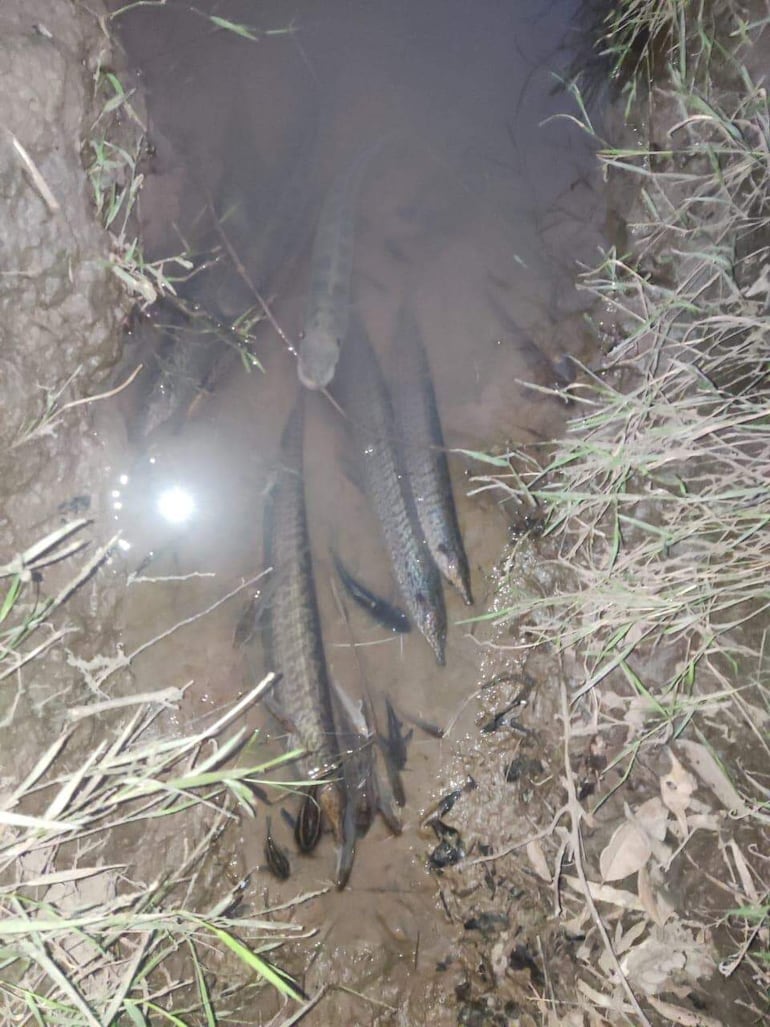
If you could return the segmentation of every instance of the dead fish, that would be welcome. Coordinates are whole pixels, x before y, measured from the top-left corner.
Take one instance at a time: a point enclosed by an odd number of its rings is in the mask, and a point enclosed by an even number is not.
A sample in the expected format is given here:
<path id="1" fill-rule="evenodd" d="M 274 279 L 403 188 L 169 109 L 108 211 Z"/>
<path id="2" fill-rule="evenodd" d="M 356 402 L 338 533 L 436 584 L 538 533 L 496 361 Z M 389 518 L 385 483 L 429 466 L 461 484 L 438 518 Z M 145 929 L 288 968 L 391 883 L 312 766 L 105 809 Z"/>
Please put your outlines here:
<path id="1" fill-rule="evenodd" d="M 265 564 L 273 568 L 272 593 L 265 620 L 265 652 L 267 669 L 282 673 L 282 679 L 274 691 L 275 701 L 270 708 L 290 732 L 289 744 L 305 750 L 298 763 L 304 776 L 316 782 L 318 802 L 330 824 L 337 840 L 341 845 L 346 798 L 344 783 L 340 778 L 336 729 L 315 588 L 305 507 L 303 471 L 303 395 L 301 391 L 283 432 L 280 450 L 281 467 L 272 490 L 265 520 Z"/>
<path id="2" fill-rule="evenodd" d="M 389 630 L 400 633 L 407 633 L 411 630 L 411 626 L 405 613 L 397 607 L 378 596 L 351 575 L 340 559 L 336 552 L 332 551 L 332 557 L 337 574 L 348 595 L 378 623 Z"/>
<path id="3" fill-rule="evenodd" d="M 410 616 L 430 645 L 439 664 L 443 665 L 445 657 L 446 615 L 440 577 L 426 545 L 396 439 L 394 416 L 388 391 L 377 359 L 360 318 L 355 316 L 352 322 L 338 395 L 350 419 L 364 487 L 381 527 L 395 577 Z"/>
<path id="4" fill-rule="evenodd" d="M 303 335 L 298 347 L 298 373 L 301 384 L 310 389 L 324 389 L 333 380 L 343 341 L 347 334 L 350 305 L 350 294 L 355 228 L 355 211 L 361 184 L 369 163 L 385 141 L 380 140 L 361 151 L 331 186 L 322 206 L 312 252 L 310 284 Z"/>
<path id="5" fill-rule="evenodd" d="M 264 849 L 265 857 L 268 868 L 279 880 L 287 880 L 291 873 L 289 860 L 287 854 L 283 848 L 279 846 L 272 836 L 270 818 L 267 818 L 267 831 Z"/>
<path id="6" fill-rule="evenodd" d="M 467 605 L 472 605 L 469 567 L 458 523 L 440 418 L 427 355 L 415 315 L 409 307 L 403 307 L 398 321 L 394 347 L 396 374 L 394 389 L 394 410 L 402 444 L 404 466 L 414 498 L 419 520 L 432 556 L 440 572 L 458 591 Z"/>

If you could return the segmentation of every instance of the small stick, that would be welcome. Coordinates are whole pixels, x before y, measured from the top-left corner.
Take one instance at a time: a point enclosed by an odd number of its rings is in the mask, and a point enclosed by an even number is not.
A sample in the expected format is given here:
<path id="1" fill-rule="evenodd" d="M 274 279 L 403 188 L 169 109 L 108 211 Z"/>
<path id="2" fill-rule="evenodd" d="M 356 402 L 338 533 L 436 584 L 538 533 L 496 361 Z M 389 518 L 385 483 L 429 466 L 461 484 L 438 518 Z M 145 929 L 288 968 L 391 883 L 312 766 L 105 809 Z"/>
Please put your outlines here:
<path id="1" fill-rule="evenodd" d="M 9 131 L 13 146 L 23 165 L 51 214 L 56 214 L 60 212 L 61 208 L 59 203 L 56 199 L 41 173 L 26 150 L 16 136 Z"/>
<path id="2" fill-rule="evenodd" d="M 108 700 L 90 705 L 81 705 L 70 708 L 67 712 L 67 718 L 71 721 L 76 721 L 86 717 L 119 708 L 148 703 L 157 703 L 169 708 L 173 708 L 183 699 L 185 691 L 192 682 L 180 688 L 173 686 L 152 692 L 146 692 Z"/>

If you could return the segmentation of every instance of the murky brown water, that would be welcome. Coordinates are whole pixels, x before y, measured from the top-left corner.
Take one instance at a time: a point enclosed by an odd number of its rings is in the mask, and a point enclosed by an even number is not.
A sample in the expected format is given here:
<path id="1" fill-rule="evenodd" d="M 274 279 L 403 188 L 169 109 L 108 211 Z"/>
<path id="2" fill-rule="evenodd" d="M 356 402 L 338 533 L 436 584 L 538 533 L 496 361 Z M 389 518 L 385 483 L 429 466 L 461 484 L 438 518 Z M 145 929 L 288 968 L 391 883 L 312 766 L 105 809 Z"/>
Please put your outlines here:
<path id="1" fill-rule="evenodd" d="M 553 116 L 571 107 L 551 73 L 568 62 L 575 2 L 469 4 L 458 1 L 235 3 L 138 7 L 121 18 L 128 63 L 141 77 L 156 154 L 148 171 L 142 202 L 143 232 L 152 255 L 215 245 L 203 206 L 235 191 L 246 212 L 232 228 L 232 241 L 248 268 L 249 245 L 312 124 L 320 124 L 308 187 L 320 192 L 362 146 L 381 136 L 392 136 L 368 172 L 360 199 L 353 296 L 384 359 L 400 304 L 413 303 L 424 330 L 448 445 L 477 450 L 550 440 L 561 431 L 566 411 L 562 401 L 527 390 L 520 381 L 553 384 L 552 363 L 569 353 L 590 360 L 574 278 L 577 262 L 592 262 L 600 239 L 602 195 L 591 186 L 591 147 L 574 125 Z M 443 922 L 418 825 L 433 800 L 441 768 L 460 751 L 473 720 L 463 701 L 480 685 L 483 630 L 461 622 L 469 613 L 449 588 L 447 666 L 439 670 L 419 633 L 393 638 L 352 609 L 350 622 L 357 650 L 333 597 L 329 547 L 336 545 L 352 569 L 393 599 L 395 592 L 377 526 L 363 496 L 347 477 L 341 418 L 321 395 L 308 404 L 306 440 L 307 493 L 318 589 L 331 675 L 352 695 L 360 694 L 362 673 L 373 696 L 389 695 L 402 710 L 454 729 L 441 743 L 417 732 L 409 750 L 405 833 L 395 839 L 379 821 L 360 845 L 350 887 L 302 909 L 302 923 L 321 928 L 325 954 L 310 972 L 308 990 L 328 971 L 355 989 L 397 1004 L 431 990 L 425 974 L 441 956 Z M 159 555 L 142 575 L 181 579 L 130 584 L 124 632 L 127 649 L 202 609 L 261 570 L 262 505 L 296 382 L 294 359 L 272 329 L 262 325 L 255 346 L 265 371 L 246 373 L 236 360 L 176 436 L 157 439 L 148 452 L 129 444 L 122 424 L 102 424 L 112 450 L 107 485 L 124 538 L 126 566 L 137 567 L 150 550 Z M 191 723 L 243 690 L 245 667 L 231 640 L 244 594 L 155 646 L 134 665 L 137 690 L 192 681 L 180 722 Z M 491 593 L 488 576 L 508 536 L 508 517 L 492 497 L 467 497 L 469 466 L 459 456 L 453 463 L 456 500 L 472 570 L 476 612 L 484 612 Z M 254 897 L 284 898 L 331 882 L 334 858 L 329 840 L 310 859 L 292 855 L 293 877 L 285 885 L 255 874 Z M 278 271 L 272 313 L 293 340 L 301 325 L 308 270 L 308 245 L 302 258 Z M 252 869 L 263 862 L 264 822 L 231 839 L 236 869 Z M 195 509 L 184 525 L 165 524 L 158 511 L 158 496 L 174 485 L 190 493 Z M 296 34 L 251 41 L 212 27 L 201 11 L 265 30 L 296 24 Z M 290 844 L 289 831 L 277 815 L 272 819 L 279 842 Z M 374 1010 L 358 1008 L 365 1021 L 374 1023 Z M 133 407 L 123 403 L 129 430 Z M 127 366 L 138 358 L 128 345 Z"/>

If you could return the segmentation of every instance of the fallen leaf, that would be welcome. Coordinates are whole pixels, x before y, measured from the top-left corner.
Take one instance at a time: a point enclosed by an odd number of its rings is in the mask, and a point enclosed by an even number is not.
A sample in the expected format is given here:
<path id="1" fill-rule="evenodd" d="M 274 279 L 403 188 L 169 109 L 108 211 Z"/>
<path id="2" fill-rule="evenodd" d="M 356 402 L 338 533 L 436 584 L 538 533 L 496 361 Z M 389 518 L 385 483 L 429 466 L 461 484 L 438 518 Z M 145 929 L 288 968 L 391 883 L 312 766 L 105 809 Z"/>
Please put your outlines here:
<path id="1" fill-rule="evenodd" d="M 701 780 L 713 793 L 722 804 L 727 811 L 733 811 L 740 816 L 746 816 L 750 811 L 748 806 L 741 797 L 712 753 L 706 746 L 694 741 L 680 740 L 677 744 L 677 750 L 683 753 L 692 768 Z"/>
<path id="2" fill-rule="evenodd" d="M 526 845 L 526 852 L 532 866 L 537 876 L 546 882 L 551 883 L 553 879 L 542 847 L 538 839 L 533 839 Z"/>
<path id="3" fill-rule="evenodd" d="M 617 828 L 600 856 L 600 871 L 604 881 L 613 881 L 620 880 L 636 872 L 645 865 L 651 854 L 652 850 L 649 836 L 643 828 L 631 821 L 626 821 Z"/>
<path id="4" fill-rule="evenodd" d="M 666 835 L 668 820 L 668 811 L 659 797 L 654 797 L 641 804 L 633 814 L 634 820 L 653 838 L 659 841 L 663 841 Z"/>
<path id="5" fill-rule="evenodd" d="M 732 838 L 728 843 L 727 847 L 732 853 L 745 895 L 751 903 L 758 905 L 761 901 L 760 897 L 753 881 L 749 867 L 741 850 Z"/>
<path id="6" fill-rule="evenodd" d="M 716 965 L 711 949 L 703 942 L 698 940 L 678 921 L 673 921 L 663 927 L 654 927 L 648 937 L 621 959 L 621 967 L 631 984 L 649 996 L 671 989 L 672 985 L 685 983 L 693 986 L 712 975 Z"/>
<path id="7" fill-rule="evenodd" d="M 648 1001 L 664 1018 L 672 1023 L 679 1024 L 683 1027 L 724 1027 L 723 1021 L 707 1016 L 702 1013 L 678 1007 L 650 996 Z"/>

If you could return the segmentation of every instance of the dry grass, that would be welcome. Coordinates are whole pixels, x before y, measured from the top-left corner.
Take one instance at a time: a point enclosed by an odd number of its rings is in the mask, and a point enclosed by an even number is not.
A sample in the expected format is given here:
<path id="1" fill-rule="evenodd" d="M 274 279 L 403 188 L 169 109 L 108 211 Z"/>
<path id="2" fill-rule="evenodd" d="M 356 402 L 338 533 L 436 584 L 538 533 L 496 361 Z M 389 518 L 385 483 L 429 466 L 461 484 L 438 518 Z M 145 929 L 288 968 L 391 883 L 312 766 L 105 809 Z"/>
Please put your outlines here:
<path id="1" fill-rule="evenodd" d="M 650 99 L 634 120 L 654 136 L 638 146 L 617 147 L 600 140 L 599 160 L 627 210 L 634 195 L 629 254 L 609 250 L 601 266 L 583 275 L 582 285 L 600 300 L 606 350 L 601 370 L 585 371 L 571 391 L 579 411 L 544 466 L 525 451 L 511 455 L 509 473 L 479 476 L 477 488 L 499 487 L 528 514 L 543 512 L 548 559 L 507 587 L 514 600 L 491 617 L 519 623 L 523 646 L 560 653 L 575 670 L 570 714 L 602 726 L 611 696 L 615 721 L 630 723 L 642 705 L 643 713 L 621 757 L 626 782 L 639 755 L 675 739 L 695 739 L 711 752 L 729 808 L 754 828 L 760 852 L 770 823 L 767 779 L 748 773 L 743 760 L 719 761 L 719 738 L 729 737 L 753 766 L 770 766 L 767 642 L 770 623 L 770 343 L 766 314 L 770 264 L 770 112 L 764 87 L 753 80 L 745 62 L 747 42 L 766 30 L 723 16 L 716 36 L 699 4 L 633 2 L 617 6 L 607 46 L 622 62 L 631 58 L 634 40 L 666 46 L 666 76 L 639 88 L 643 62 L 634 62 L 628 95 Z M 762 859 L 744 851 L 726 861 L 717 886 L 734 896 L 736 908 L 721 921 L 737 928 L 740 940 L 719 969 L 728 977 L 740 967 L 761 992 L 768 987 L 768 879 Z M 593 133 L 586 108 L 574 120 Z"/>

